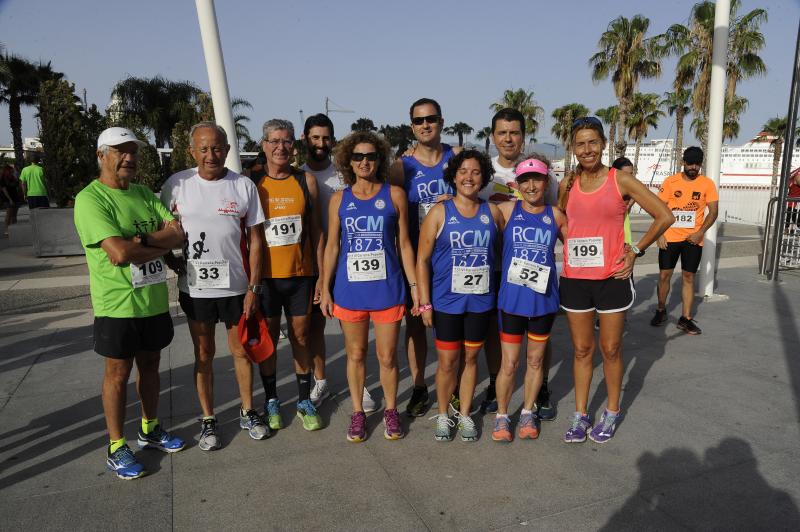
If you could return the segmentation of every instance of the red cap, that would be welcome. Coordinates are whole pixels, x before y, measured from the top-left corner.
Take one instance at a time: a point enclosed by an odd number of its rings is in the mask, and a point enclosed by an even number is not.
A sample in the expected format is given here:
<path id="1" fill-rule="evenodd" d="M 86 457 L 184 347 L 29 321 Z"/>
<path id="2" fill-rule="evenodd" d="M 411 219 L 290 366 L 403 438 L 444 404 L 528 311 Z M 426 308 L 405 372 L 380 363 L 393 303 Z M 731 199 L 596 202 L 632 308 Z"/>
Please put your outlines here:
<path id="1" fill-rule="evenodd" d="M 239 338 L 249 358 L 255 363 L 259 363 L 265 360 L 274 354 L 275 349 L 269 334 L 268 325 L 266 320 L 258 309 L 248 320 L 243 313 L 237 328 Z"/>

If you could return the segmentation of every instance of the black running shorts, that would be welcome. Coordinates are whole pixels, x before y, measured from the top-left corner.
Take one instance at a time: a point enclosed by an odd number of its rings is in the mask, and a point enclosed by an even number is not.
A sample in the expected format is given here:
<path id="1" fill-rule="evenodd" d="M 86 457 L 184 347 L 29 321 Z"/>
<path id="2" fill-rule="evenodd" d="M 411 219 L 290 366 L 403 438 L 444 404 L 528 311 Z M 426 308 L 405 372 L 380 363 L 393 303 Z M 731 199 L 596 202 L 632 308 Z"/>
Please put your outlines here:
<path id="1" fill-rule="evenodd" d="M 240 295 L 216 298 L 195 298 L 184 292 L 179 292 L 179 302 L 182 309 L 189 319 L 202 322 L 211 323 L 223 322 L 228 328 L 238 324 L 243 312 L 244 295 Z"/>
<path id="2" fill-rule="evenodd" d="M 93 326 L 95 352 L 107 358 L 120 359 L 126 359 L 134 357 L 136 353 L 141 351 L 158 352 L 170 344 L 174 335 L 173 323 L 168 312 L 150 317 L 138 318 L 126 318 L 96 317 Z"/>
<path id="3" fill-rule="evenodd" d="M 463 314 L 451 314 L 438 311 L 434 311 L 433 317 L 434 325 L 434 335 L 436 339 L 441 342 L 460 342 L 481 343 L 485 341 L 487 334 L 490 320 L 495 316 L 495 310 L 477 313 L 468 312 Z"/>
<path id="4" fill-rule="evenodd" d="M 680 258 L 682 271 L 696 273 L 699 268 L 702 255 L 702 246 L 696 245 L 686 241 L 680 242 L 668 242 L 666 250 L 659 249 L 658 261 L 660 270 L 673 270 L 677 264 L 678 259 Z"/>
<path id="5" fill-rule="evenodd" d="M 261 307 L 266 317 L 273 317 L 280 316 L 283 310 L 286 316 L 304 316 L 310 314 L 314 290 L 317 278 L 315 275 L 289 278 L 273 278 L 262 279 L 263 291 L 261 295 Z"/>
<path id="6" fill-rule="evenodd" d="M 600 313 L 609 313 L 625 311 L 632 306 L 635 298 L 635 291 L 632 279 L 621 279 L 611 278 L 600 280 L 576 279 L 561 277 L 559 285 L 561 308 L 569 312 L 583 312 L 596 311 Z"/>

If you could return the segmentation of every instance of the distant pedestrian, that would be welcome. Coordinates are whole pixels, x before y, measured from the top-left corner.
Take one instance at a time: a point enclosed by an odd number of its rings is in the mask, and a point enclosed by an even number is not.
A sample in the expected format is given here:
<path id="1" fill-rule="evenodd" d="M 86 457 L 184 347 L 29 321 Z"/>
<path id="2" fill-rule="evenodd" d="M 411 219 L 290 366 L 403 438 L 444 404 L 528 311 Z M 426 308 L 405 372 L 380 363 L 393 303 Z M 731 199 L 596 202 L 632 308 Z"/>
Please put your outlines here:
<path id="1" fill-rule="evenodd" d="M 23 169 L 19 178 L 22 184 L 23 195 L 27 200 L 30 209 L 39 208 L 49 208 L 50 205 L 47 191 L 44 180 L 44 173 L 42 168 L 39 164 L 39 155 L 33 155 L 30 164 Z"/>
<path id="2" fill-rule="evenodd" d="M 15 176 L 14 168 L 10 165 L 6 165 L 3 169 L 0 178 L 0 191 L 2 194 L 2 199 L 7 202 L 5 221 L 5 236 L 8 236 L 9 226 L 17 223 L 17 214 L 19 205 L 22 201 L 22 193 L 19 179 Z"/>

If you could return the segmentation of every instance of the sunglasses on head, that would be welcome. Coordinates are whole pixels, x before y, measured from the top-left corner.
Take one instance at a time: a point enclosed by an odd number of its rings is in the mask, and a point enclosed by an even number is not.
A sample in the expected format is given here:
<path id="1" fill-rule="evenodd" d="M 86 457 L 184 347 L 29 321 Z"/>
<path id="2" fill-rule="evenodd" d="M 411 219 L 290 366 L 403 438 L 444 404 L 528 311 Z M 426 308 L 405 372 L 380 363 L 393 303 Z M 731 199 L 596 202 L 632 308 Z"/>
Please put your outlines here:
<path id="1" fill-rule="evenodd" d="M 584 117 L 580 117 L 575 120 L 572 125 L 573 129 L 581 125 L 594 125 L 602 128 L 602 122 L 597 118 L 593 116 L 586 116 Z"/>
<path id="2" fill-rule="evenodd" d="M 373 162 L 378 160 L 378 152 L 359 153 L 361 152 L 353 152 L 351 156 L 351 160 L 357 162 L 361 162 L 366 158 L 367 161 Z"/>
<path id="3" fill-rule="evenodd" d="M 411 120 L 412 124 L 417 125 L 421 125 L 425 122 L 431 124 L 436 123 L 440 120 L 440 116 L 436 114 L 431 115 L 420 117 L 413 117 Z"/>

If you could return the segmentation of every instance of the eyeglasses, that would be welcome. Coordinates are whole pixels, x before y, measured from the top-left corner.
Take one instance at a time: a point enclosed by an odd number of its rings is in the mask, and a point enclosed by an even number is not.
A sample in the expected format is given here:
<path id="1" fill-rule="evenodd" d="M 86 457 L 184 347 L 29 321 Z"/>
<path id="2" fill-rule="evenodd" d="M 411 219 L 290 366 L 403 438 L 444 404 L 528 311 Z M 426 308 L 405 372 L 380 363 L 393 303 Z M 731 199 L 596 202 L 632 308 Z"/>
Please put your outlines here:
<path id="1" fill-rule="evenodd" d="M 411 120 L 412 124 L 417 125 L 421 125 L 425 122 L 431 124 L 438 123 L 441 118 L 439 115 L 433 114 L 435 115 L 430 115 L 422 117 L 413 117 Z"/>
<path id="2" fill-rule="evenodd" d="M 367 153 L 353 152 L 351 156 L 351 160 L 357 162 L 361 162 L 366 158 L 367 161 L 373 162 L 377 161 L 379 156 L 377 152 L 369 152 Z"/>
<path id="3" fill-rule="evenodd" d="M 266 140 L 265 142 L 270 146 L 274 148 L 280 145 L 282 145 L 287 148 L 293 146 L 294 142 L 295 141 L 286 139 L 288 140 L 272 139 L 274 140 Z"/>
<path id="4" fill-rule="evenodd" d="M 580 117 L 575 120 L 572 125 L 572 130 L 581 125 L 592 125 L 600 127 L 602 129 L 603 126 L 601 121 L 597 118 L 593 116 L 587 116 L 583 117 Z"/>

